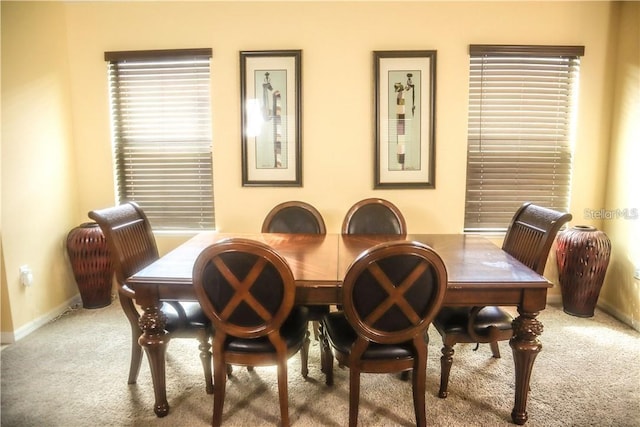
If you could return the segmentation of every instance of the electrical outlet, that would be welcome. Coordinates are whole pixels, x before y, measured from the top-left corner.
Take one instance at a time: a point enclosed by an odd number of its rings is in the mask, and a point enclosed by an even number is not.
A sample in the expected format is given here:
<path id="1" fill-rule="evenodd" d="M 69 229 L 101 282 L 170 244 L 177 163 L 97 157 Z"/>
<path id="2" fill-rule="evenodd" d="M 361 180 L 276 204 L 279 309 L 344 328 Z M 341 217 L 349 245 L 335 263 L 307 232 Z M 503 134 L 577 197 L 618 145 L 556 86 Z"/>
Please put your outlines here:
<path id="1" fill-rule="evenodd" d="M 30 287 L 33 283 L 33 274 L 29 266 L 28 265 L 24 265 L 20 267 L 20 282 L 23 286 L 28 287 Z"/>

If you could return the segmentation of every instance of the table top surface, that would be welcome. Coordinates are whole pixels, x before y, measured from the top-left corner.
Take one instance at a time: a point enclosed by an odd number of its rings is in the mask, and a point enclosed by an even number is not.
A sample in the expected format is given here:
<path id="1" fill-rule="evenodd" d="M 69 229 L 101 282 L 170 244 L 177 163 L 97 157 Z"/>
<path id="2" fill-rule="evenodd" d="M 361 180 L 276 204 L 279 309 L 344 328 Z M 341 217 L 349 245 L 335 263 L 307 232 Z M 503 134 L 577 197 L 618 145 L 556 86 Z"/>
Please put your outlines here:
<path id="1" fill-rule="evenodd" d="M 483 236 L 460 234 L 408 234 L 405 238 L 395 235 L 352 235 L 330 234 L 325 235 L 266 233 L 222 233 L 207 231 L 200 233 L 128 279 L 130 285 L 155 283 L 165 285 L 192 285 L 192 268 L 197 257 L 207 246 L 229 238 L 244 238 L 263 242 L 272 247 L 286 259 L 299 286 L 339 286 L 348 268 L 360 253 L 379 243 L 396 240 L 418 241 L 431 247 L 441 256 L 447 269 L 449 289 L 472 287 L 501 288 L 547 288 L 553 285 L 546 279 L 521 263 Z"/>

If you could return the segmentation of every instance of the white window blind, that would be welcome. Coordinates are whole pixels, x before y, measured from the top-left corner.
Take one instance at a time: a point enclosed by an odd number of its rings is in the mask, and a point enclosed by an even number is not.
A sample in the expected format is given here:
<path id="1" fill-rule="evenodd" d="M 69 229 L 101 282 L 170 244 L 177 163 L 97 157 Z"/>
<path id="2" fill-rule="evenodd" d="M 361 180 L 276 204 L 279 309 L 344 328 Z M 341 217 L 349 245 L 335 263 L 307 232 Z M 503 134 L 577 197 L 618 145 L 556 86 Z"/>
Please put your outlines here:
<path id="1" fill-rule="evenodd" d="M 470 56 L 467 179 L 464 231 L 505 231 L 516 210 L 526 201 L 561 211 L 568 211 L 570 188 L 572 156 L 570 140 L 571 122 L 577 88 L 580 58 L 584 53 L 584 47 L 572 46 L 530 46 L 470 45 Z"/>
<path id="2" fill-rule="evenodd" d="M 105 52 L 105 59 L 108 63 L 117 195 L 119 203 L 135 201 L 143 208 L 154 228 L 175 230 L 215 228 L 213 187 L 210 94 L 210 67 L 211 49 Z"/>

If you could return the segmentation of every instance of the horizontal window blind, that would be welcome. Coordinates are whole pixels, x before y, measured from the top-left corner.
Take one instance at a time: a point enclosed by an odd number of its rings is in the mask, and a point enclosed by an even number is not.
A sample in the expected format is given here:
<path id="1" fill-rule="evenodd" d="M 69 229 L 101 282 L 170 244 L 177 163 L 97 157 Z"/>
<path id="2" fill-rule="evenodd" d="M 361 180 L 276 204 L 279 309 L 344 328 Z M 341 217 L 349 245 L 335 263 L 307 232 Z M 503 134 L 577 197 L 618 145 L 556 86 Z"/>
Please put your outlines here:
<path id="1" fill-rule="evenodd" d="M 526 201 L 561 211 L 567 211 L 569 204 L 572 157 L 570 139 L 571 123 L 578 78 L 580 57 L 584 54 L 584 47 L 560 46 L 514 46 L 470 45 L 470 52 L 467 179 L 465 213 L 465 231 L 505 231 L 516 210 Z"/>
<path id="2" fill-rule="evenodd" d="M 211 49 L 117 52 L 107 52 L 104 59 L 108 62 L 117 194 L 119 203 L 135 201 L 144 209 L 154 229 L 168 229 L 175 230 L 215 228 L 213 186 L 210 96 L 210 67 Z"/>

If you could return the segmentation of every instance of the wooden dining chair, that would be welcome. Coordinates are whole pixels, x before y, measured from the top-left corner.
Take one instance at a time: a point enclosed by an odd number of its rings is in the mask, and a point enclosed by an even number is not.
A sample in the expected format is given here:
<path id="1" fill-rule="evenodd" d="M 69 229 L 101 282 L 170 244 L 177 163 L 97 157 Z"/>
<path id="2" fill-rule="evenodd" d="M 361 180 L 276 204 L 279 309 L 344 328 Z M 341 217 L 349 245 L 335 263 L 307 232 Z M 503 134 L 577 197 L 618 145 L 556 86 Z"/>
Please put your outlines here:
<path id="1" fill-rule="evenodd" d="M 511 339 L 513 332 L 512 326 L 513 318 L 510 313 L 497 306 L 477 306 L 473 307 L 443 307 L 433 322 L 442 337 L 443 343 L 441 362 L 441 377 L 439 397 L 446 398 L 448 394 L 448 383 L 454 355 L 453 346 L 457 343 L 477 343 L 476 350 L 480 343 L 489 343 L 494 358 L 500 358 L 498 342 Z M 543 274 L 549 253 L 554 240 L 560 228 L 572 218 L 572 214 L 559 212 L 529 203 L 525 203 L 516 211 L 508 228 L 503 242 L 502 249 L 539 274 Z"/>
<path id="2" fill-rule="evenodd" d="M 120 304 L 130 324 L 131 329 L 132 347 L 128 383 L 132 384 L 136 383 L 142 359 L 142 349 L 138 341 L 142 333 L 139 324 L 140 314 L 135 303 L 135 291 L 127 286 L 126 279 L 156 260 L 159 256 L 153 232 L 147 217 L 141 208 L 134 201 L 117 206 L 89 212 L 88 216 L 98 223 L 108 244 L 114 267 Z M 204 370 L 207 394 L 213 393 L 210 344 L 211 324 L 197 302 L 187 302 L 169 301 L 163 303 L 161 309 L 166 319 L 166 329 L 172 338 L 197 338 L 200 342 L 200 357 Z"/>
<path id="3" fill-rule="evenodd" d="M 428 246 L 415 242 L 393 241 L 379 244 L 363 252 L 348 269 L 343 283 L 342 300 L 343 311 L 330 313 L 324 317 L 322 331 L 323 354 L 322 361 L 327 385 L 333 385 L 333 356 L 341 364 L 350 369 L 349 412 L 349 426 L 357 426 L 359 401 L 360 373 L 382 373 L 411 371 L 413 376 L 413 399 L 417 426 L 426 426 L 425 393 L 428 336 L 426 330 L 442 304 L 447 285 L 447 272 L 441 257 Z"/>
<path id="4" fill-rule="evenodd" d="M 298 201 L 287 201 L 279 204 L 273 208 L 271 210 L 264 219 L 261 232 L 266 233 L 282 233 L 326 234 L 326 226 L 321 214 L 316 208 L 306 202 Z M 314 338 L 318 341 L 319 333 L 319 322 L 325 314 L 329 312 L 330 308 L 328 305 L 308 305 L 309 319 L 312 323 L 314 334 Z"/>
<path id="5" fill-rule="evenodd" d="M 272 208 L 263 221 L 262 228 L 262 233 L 296 233 L 319 234 L 326 234 L 326 226 L 321 214 L 316 208 L 306 202 L 298 201 L 288 201 L 279 204 Z"/>
<path id="6" fill-rule="evenodd" d="M 395 234 L 405 236 L 407 232 L 405 220 L 400 210 L 392 203 L 386 200 L 378 198 L 367 198 L 356 203 L 349 209 L 344 218 L 342 226 L 342 234 Z"/>
<path id="7" fill-rule="evenodd" d="M 232 238 L 214 244 L 206 248 L 198 257 L 193 268 L 193 283 L 199 301 L 205 313 L 211 320 L 216 331 L 213 339 L 214 385 L 213 426 L 220 426 L 222 419 L 226 385 L 225 364 L 249 366 L 277 365 L 280 408 L 282 425 L 289 426 L 287 374 L 287 360 L 300 350 L 302 361 L 302 375 L 306 377 L 308 349 L 307 330 L 307 308 L 294 305 L 296 285 L 293 275 L 285 259 L 266 244 L 242 238 Z"/>

